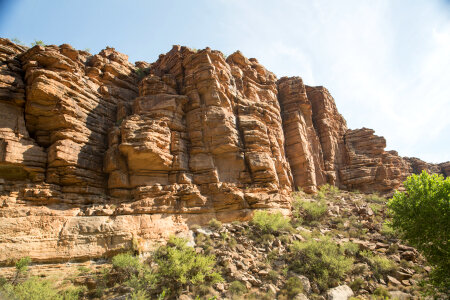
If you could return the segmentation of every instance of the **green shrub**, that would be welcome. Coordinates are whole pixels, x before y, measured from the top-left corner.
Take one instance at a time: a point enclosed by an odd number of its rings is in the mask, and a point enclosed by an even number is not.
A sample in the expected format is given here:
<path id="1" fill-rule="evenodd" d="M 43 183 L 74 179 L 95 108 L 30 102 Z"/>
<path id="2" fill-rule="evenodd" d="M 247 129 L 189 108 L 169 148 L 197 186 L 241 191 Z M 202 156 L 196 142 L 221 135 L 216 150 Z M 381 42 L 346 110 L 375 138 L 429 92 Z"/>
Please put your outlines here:
<path id="1" fill-rule="evenodd" d="M 88 267 L 84 266 L 80 266 L 77 268 L 79 272 L 79 275 L 84 275 L 90 273 L 91 271 Z"/>
<path id="2" fill-rule="evenodd" d="M 359 245 L 351 242 L 346 242 L 341 245 L 342 249 L 347 256 L 355 256 L 358 252 L 359 254 L 360 249 Z"/>
<path id="3" fill-rule="evenodd" d="M 390 244 L 388 250 L 387 249 L 386 254 L 393 254 L 397 252 L 399 248 L 399 245 L 397 244 Z"/>
<path id="4" fill-rule="evenodd" d="M 397 267 L 396 263 L 391 260 L 387 258 L 382 256 L 376 255 L 369 251 L 362 251 L 361 256 L 365 258 L 367 262 L 370 266 L 375 277 L 378 279 L 385 277 L 385 276 L 390 274 L 396 270 L 398 266 Z"/>
<path id="5" fill-rule="evenodd" d="M 274 213 L 270 213 L 266 211 L 256 211 L 251 222 L 261 230 L 265 233 L 273 233 L 281 231 L 288 231 L 292 229 L 289 219 L 285 217 L 279 212 Z"/>
<path id="6" fill-rule="evenodd" d="M 25 257 L 18 260 L 15 265 L 16 269 L 17 272 L 22 273 L 26 272 L 28 269 L 28 267 L 31 262 L 31 258 L 29 257 Z"/>
<path id="7" fill-rule="evenodd" d="M 149 75 L 150 68 L 139 68 L 135 70 L 135 72 L 139 80 L 141 80 L 148 75 Z"/>
<path id="8" fill-rule="evenodd" d="M 23 257 L 18 260 L 15 265 L 16 270 L 15 279 L 14 277 L 13 283 L 16 283 L 20 276 L 27 272 L 28 271 L 28 267 L 31 262 L 31 258 L 29 257 Z"/>
<path id="9" fill-rule="evenodd" d="M 4 286 L 4 285 L 8 283 L 8 281 L 5 277 L 1 276 L 0 277 L 0 288 Z"/>
<path id="10" fill-rule="evenodd" d="M 380 297 L 382 298 L 380 299 L 390 299 L 391 296 L 389 292 L 384 287 L 380 286 L 374 290 L 373 295 Z"/>
<path id="11" fill-rule="evenodd" d="M 142 265 L 139 260 L 139 258 L 133 256 L 129 253 L 122 253 L 113 257 L 112 260 L 113 269 L 117 271 L 117 281 L 121 282 L 125 281 L 131 278 L 132 276 L 137 274 L 142 267 Z"/>
<path id="12" fill-rule="evenodd" d="M 301 281 L 298 277 L 290 277 L 287 281 L 284 288 L 289 299 L 293 299 L 297 294 L 303 293 L 303 285 Z"/>
<path id="13" fill-rule="evenodd" d="M 294 210 L 297 211 L 299 215 L 301 215 L 303 219 L 309 223 L 321 220 L 325 215 L 327 211 L 327 205 L 325 200 L 313 201 L 309 202 L 311 201 L 301 200 L 301 199 L 294 202 Z"/>
<path id="14" fill-rule="evenodd" d="M 140 264 L 139 258 L 133 256 L 129 253 L 122 253 L 117 255 L 112 258 L 112 263 L 113 267 L 119 269 L 119 270 L 128 269 L 132 269 L 136 270 L 140 268 L 141 266 L 141 262 Z"/>
<path id="15" fill-rule="evenodd" d="M 229 292 L 233 295 L 241 295 L 247 292 L 247 289 L 245 285 L 239 281 L 232 281 L 229 287 Z"/>
<path id="16" fill-rule="evenodd" d="M 158 266 L 157 276 L 159 286 L 170 288 L 170 292 L 173 294 L 188 286 L 196 287 L 200 285 L 211 285 L 215 283 L 224 281 L 219 273 L 214 271 L 215 264 L 215 260 L 214 256 L 209 256 L 197 254 L 193 248 L 186 245 L 186 240 L 179 238 L 171 237 L 166 245 L 158 248 L 154 255 L 154 260 Z"/>
<path id="17" fill-rule="evenodd" d="M 311 280 L 316 282 L 322 290 L 323 290 L 338 283 L 342 278 L 350 269 L 353 263 L 353 259 L 345 257 L 344 250 L 340 247 L 328 237 L 323 237 L 319 240 L 309 240 L 305 242 L 294 241 L 290 248 L 292 263 L 290 267 L 292 270 L 300 274 L 305 274 Z"/>
<path id="18" fill-rule="evenodd" d="M 333 196 L 339 193 L 339 188 L 336 187 L 336 186 L 328 184 L 327 184 L 320 186 L 319 192 L 320 192 L 326 195 L 331 195 Z"/>
<path id="19" fill-rule="evenodd" d="M 148 294 L 145 290 L 136 290 L 132 292 L 129 298 L 126 299 L 128 300 L 145 300 L 150 299 L 149 295 Z"/>
<path id="20" fill-rule="evenodd" d="M 222 223 L 216 219 L 214 218 L 212 219 L 208 222 L 209 227 L 210 227 L 214 229 L 220 229 L 222 225 Z"/>
<path id="21" fill-rule="evenodd" d="M 367 202 L 372 203 L 381 204 L 385 204 L 387 201 L 387 199 L 378 195 L 379 194 L 369 194 L 371 195 L 366 195 L 365 198 Z"/>
<path id="22" fill-rule="evenodd" d="M 412 175 L 404 182 L 405 192 L 396 192 L 393 197 L 388 202 L 389 211 L 392 216 L 392 223 L 393 227 L 399 230 L 402 238 L 406 240 L 424 254 L 428 262 L 434 266 L 431 276 L 433 282 L 437 287 L 445 289 L 450 286 L 450 250 L 449 242 L 450 240 L 450 177 L 445 178 L 441 175 L 434 174 L 430 175 L 424 171 L 419 175 Z"/>
<path id="23" fill-rule="evenodd" d="M 372 210 L 375 215 L 380 214 L 378 213 L 382 210 L 383 206 L 384 205 L 376 203 L 372 203 L 370 204 L 369 205 L 369 206 Z"/>
<path id="24" fill-rule="evenodd" d="M 64 299 L 62 295 L 58 294 L 57 290 L 53 288 L 50 282 L 45 280 L 41 280 L 36 277 L 32 277 L 25 281 L 16 285 L 9 284 L 5 284 L 2 289 L 7 298 L 11 299 L 20 300 L 62 300 Z M 70 299 L 76 299 L 75 297 Z"/>
<path id="25" fill-rule="evenodd" d="M 274 283 L 278 281 L 279 276 L 278 272 L 277 272 L 274 270 L 270 270 L 268 273 L 268 277 L 270 281 Z"/>
<path id="26" fill-rule="evenodd" d="M 79 299 L 82 295 L 83 293 L 87 291 L 87 287 L 83 286 L 80 286 L 76 287 L 71 287 L 62 291 L 61 293 L 62 297 L 62 299 L 67 300 L 75 300 Z"/>
<path id="27" fill-rule="evenodd" d="M 260 239 L 263 244 L 267 244 L 273 242 L 275 240 L 275 236 L 272 234 L 263 234 Z"/>
<path id="28" fill-rule="evenodd" d="M 389 239 L 393 239 L 398 237 L 398 232 L 393 228 L 391 223 L 389 221 L 385 221 L 382 225 L 381 232 L 385 237 Z"/>
<path id="29" fill-rule="evenodd" d="M 38 45 L 42 46 L 46 46 L 46 44 L 41 40 L 36 40 L 35 38 L 34 42 L 31 43 L 31 45 L 32 47 Z"/>
<path id="30" fill-rule="evenodd" d="M 25 45 L 22 41 L 17 38 L 12 38 L 11 41 L 15 43 L 16 44 L 17 44 L 21 46 L 25 46 Z"/>
<path id="31" fill-rule="evenodd" d="M 359 277 L 358 277 L 349 284 L 349 286 L 354 292 L 358 292 L 359 290 L 365 286 L 365 280 L 363 278 Z"/>

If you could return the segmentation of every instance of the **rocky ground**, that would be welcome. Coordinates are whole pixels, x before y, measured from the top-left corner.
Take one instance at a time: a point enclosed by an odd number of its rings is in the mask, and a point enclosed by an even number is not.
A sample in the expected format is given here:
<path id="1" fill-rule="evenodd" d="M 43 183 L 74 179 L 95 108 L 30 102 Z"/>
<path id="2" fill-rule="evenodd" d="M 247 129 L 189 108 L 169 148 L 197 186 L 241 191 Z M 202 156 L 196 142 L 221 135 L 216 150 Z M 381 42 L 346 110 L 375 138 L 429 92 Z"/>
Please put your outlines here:
<path id="1" fill-rule="evenodd" d="M 196 253 L 216 256 L 216 269 L 222 276 L 224 281 L 210 286 L 206 286 L 181 292 L 180 299 L 351 299 L 423 299 L 427 286 L 423 282 L 430 270 L 422 256 L 414 249 L 397 238 L 395 233 L 386 223 L 385 199 L 376 195 L 366 195 L 358 193 L 341 191 L 327 187 L 312 197 L 299 192 L 294 195 L 295 203 L 290 222 L 273 229 L 266 229 L 256 222 L 234 222 L 226 225 L 214 220 L 207 227 L 193 226 L 187 235 L 188 245 L 194 247 Z M 71 263 L 56 265 L 39 265 L 31 266 L 28 276 L 35 275 L 50 279 L 61 288 L 71 285 L 84 286 L 80 299 L 140 299 L 126 283 L 113 286 L 104 285 L 99 278 L 111 267 L 107 259 L 80 263 Z M 295 249 L 299 249 L 309 243 L 325 248 L 335 245 L 342 257 L 327 257 L 331 252 L 322 252 L 321 263 L 334 259 L 349 262 L 341 276 L 331 273 L 324 277 L 318 277 L 315 268 L 325 268 L 326 264 L 311 266 L 307 272 L 300 272 L 309 262 L 307 256 L 298 256 Z M 14 278 L 15 268 L 3 268 L 1 273 L 8 278 Z M 151 258 L 151 254 L 141 254 L 142 261 Z M 439 295 L 443 299 L 447 299 L 445 295 Z M 140 252 L 137 244 L 135 251 Z"/>

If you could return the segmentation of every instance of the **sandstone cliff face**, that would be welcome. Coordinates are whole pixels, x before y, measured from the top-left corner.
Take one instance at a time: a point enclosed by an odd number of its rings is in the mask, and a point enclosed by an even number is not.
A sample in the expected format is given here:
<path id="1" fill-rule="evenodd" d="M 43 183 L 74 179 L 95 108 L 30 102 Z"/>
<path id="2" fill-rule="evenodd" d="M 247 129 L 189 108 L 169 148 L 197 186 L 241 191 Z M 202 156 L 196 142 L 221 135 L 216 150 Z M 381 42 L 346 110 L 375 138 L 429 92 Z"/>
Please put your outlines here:
<path id="1" fill-rule="evenodd" d="M 450 164 L 431 165 L 414 158 L 401 158 L 394 151 L 386 152 L 384 138 L 375 136 L 371 129 L 348 130 L 344 119 L 338 112 L 332 96 L 325 88 L 305 86 L 300 77 L 278 79 L 254 59 L 247 59 L 239 51 L 225 58 L 222 53 L 207 48 L 199 51 L 177 46 L 152 64 L 141 62 L 131 65 L 127 56 L 108 47 L 95 56 L 67 45 L 26 48 L 16 45 L 5 39 L 0 39 L 0 224 L 0 264 L 17 257 L 30 256 L 36 261 L 62 261 L 70 259 L 84 259 L 108 255 L 138 243 L 144 252 L 152 247 L 152 241 L 165 238 L 171 233 L 184 231 L 189 224 L 206 222 L 213 217 L 226 221 L 248 218 L 254 209 L 274 209 L 288 211 L 291 199 L 290 194 L 296 187 L 312 193 L 321 185 L 328 183 L 350 190 L 390 193 L 411 173 L 425 170 L 449 176 Z"/>

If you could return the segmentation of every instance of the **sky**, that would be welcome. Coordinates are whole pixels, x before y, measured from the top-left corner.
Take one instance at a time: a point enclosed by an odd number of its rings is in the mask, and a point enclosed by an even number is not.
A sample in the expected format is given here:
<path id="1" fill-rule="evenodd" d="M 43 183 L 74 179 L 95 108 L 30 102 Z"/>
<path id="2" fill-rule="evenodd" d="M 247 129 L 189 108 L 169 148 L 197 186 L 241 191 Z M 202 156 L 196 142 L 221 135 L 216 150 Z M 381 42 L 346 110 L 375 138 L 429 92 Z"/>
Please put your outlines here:
<path id="1" fill-rule="evenodd" d="M 108 45 L 128 55 L 131 62 L 142 61 L 152 62 L 177 44 L 199 49 L 210 47 L 228 55 L 239 49 L 247 57 L 254 57 L 269 70 L 279 76 L 301 76 L 307 85 L 322 85 L 329 89 L 336 102 L 338 109 L 351 129 L 366 127 L 374 129 L 376 134 L 386 137 L 388 150 L 397 150 L 401 156 L 418 157 L 429 162 L 450 161 L 450 0 L 276 0 L 169 0 L 165 1 L 71 0 L 0 0 L 0 37 L 16 38 L 29 45 L 35 40 L 57 45 L 68 43 L 78 49 L 90 49 L 90 53 L 97 53 Z"/>

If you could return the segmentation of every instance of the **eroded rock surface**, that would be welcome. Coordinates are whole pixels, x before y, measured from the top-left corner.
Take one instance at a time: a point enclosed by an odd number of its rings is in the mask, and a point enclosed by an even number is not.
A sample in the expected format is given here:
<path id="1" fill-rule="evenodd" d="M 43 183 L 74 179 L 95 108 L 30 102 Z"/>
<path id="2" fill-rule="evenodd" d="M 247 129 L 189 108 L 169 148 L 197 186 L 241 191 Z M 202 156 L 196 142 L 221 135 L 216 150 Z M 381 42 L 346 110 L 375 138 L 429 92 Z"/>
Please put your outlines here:
<path id="1" fill-rule="evenodd" d="M 223 221 L 248 219 L 254 209 L 274 209 L 289 212 L 292 191 L 300 188 L 310 193 L 326 183 L 350 190 L 390 193 L 410 174 L 423 170 L 449 175 L 449 162 L 434 166 L 414 158 L 402 158 L 394 151 L 385 152 L 385 140 L 369 129 L 349 130 L 327 88 L 305 86 L 300 77 L 278 78 L 253 59 L 247 59 L 238 51 L 226 58 L 221 52 L 209 49 L 194 51 L 186 47 L 176 46 L 153 63 L 139 62 L 132 66 L 127 56 L 108 47 L 95 55 L 73 49 L 70 45 L 24 47 L 16 45 L 6 39 L 0 39 L 0 224 L 0 263 L 28 255 L 38 261 L 57 261 L 98 257 L 129 248 L 139 240 L 144 250 L 152 249 L 151 241 L 165 238 L 171 233 L 185 230 L 189 224 L 204 223 L 214 217 Z"/>

